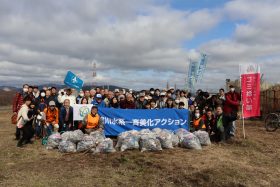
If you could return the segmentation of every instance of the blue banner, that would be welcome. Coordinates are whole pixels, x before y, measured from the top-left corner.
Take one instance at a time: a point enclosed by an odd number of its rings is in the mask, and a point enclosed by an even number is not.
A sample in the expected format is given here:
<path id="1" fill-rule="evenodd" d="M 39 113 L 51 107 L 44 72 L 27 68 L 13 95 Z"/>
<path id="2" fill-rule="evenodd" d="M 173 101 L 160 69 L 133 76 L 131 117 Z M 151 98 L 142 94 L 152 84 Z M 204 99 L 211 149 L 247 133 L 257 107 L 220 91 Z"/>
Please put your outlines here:
<path id="1" fill-rule="evenodd" d="M 197 82 L 201 81 L 203 74 L 206 68 L 207 59 L 206 56 L 207 58 L 206 54 L 201 54 L 201 57 L 198 69 L 196 75 L 196 82 Z"/>
<path id="2" fill-rule="evenodd" d="M 151 129 L 156 128 L 167 129 L 173 131 L 182 128 L 189 130 L 189 111 L 185 109 L 163 109 L 155 110 L 133 109 L 117 109 L 103 108 L 99 108 L 98 111 L 99 115 L 102 117 L 105 127 L 105 136 L 118 136 L 122 132 L 132 130 Z"/>
<path id="3" fill-rule="evenodd" d="M 72 88 L 74 88 L 78 90 L 81 90 L 83 86 L 84 83 L 83 80 L 82 80 L 73 73 L 70 71 L 68 71 L 64 81 L 64 84 Z"/>
<path id="4" fill-rule="evenodd" d="M 188 75 L 188 87 L 192 92 L 194 88 L 194 84 L 196 81 L 196 75 L 198 68 L 198 62 L 197 62 L 190 60 Z"/>

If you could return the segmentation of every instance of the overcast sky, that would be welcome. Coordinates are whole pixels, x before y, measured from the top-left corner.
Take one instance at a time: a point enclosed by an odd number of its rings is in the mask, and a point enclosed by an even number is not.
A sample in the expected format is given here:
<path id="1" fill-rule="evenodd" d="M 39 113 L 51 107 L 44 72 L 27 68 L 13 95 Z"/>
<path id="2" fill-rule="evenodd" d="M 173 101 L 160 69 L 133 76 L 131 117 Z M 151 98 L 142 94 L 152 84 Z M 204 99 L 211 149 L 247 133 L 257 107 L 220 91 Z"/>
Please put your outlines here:
<path id="1" fill-rule="evenodd" d="M 0 0 L 0 85 L 20 85 L 24 83 L 36 84 L 47 83 L 63 83 L 66 72 L 70 70 L 77 74 L 87 83 L 111 84 L 136 89 L 155 87 L 164 88 L 168 80 L 172 87 L 176 83 L 178 87 L 183 88 L 188 70 L 189 58 L 195 59 L 201 51 L 209 56 L 206 70 L 202 82 L 195 87 L 218 89 L 223 86 L 226 78 L 235 79 L 239 77 L 238 65 L 242 63 L 260 63 L 265 79 L 270 82 L 279 82 L 280 50 L 280 0 L 237 0 L 233 1 L 219 0 L 91 0 L 14 0 Z M 97 64 L 97 77 L 93 81 L 91 63 L 94 59 Z"/>

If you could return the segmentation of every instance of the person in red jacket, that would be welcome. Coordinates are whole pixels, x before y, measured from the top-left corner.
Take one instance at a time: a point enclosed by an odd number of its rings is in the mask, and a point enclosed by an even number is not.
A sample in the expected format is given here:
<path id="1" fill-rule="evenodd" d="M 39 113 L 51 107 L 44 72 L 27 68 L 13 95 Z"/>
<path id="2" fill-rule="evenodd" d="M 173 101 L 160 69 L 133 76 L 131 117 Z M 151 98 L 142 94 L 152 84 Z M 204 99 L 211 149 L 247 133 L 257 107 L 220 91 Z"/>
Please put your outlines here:
<path id="1" fill-rule="evenodd" d="M 125 109 L 135 109 L 136 107 L 132 94 L 128 93 L 130 94 L 127 94 L 126 99 L 120 102 L 120 108 Z"/>
<path id="2" fill-rule="evenodd" d="M 19 111 L 24 103 L 24 99 L 28 94 L 29 86 L 28 84 L 24 84 L 23 87 L 22 91 L 21 91 L 17 93 L 16 94 L 13 100 L 13 105 L 12 109 L 13 111 L 13 115 L 17 115 Z M 17 126 L 16 129 L 15 137 L 16 135 L 16 140 L 19 140 L 20 138 L 20 131 Z"/>
<path id="3" fill-rule="evenodd" d="M 235 87 L 232 85 L 229 86 L 230 90 L 229 92 L 225 94 L 225 99 L 224 108 L 223 110 L 225 115 L 233 115 L 237 114 L 237 113 L 239 109 L 240 101 L 241 99 L 240 94 L 235 91 Z M 236 128 L 235 121 L 233 121 L 230 128 L 229 127 L 230 132 L 229 133 L 231 136 L 235 136 L 235 132 Z"/>

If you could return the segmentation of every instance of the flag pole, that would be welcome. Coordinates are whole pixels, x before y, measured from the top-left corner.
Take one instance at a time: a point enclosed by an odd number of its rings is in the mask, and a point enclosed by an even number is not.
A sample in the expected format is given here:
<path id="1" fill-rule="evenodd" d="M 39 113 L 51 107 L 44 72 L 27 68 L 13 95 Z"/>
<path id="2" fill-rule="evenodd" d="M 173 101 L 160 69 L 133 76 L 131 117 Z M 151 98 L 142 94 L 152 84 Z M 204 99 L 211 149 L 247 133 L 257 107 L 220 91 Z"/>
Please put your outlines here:
<path id="1" fill-rule="evenodd" d="M 245 121 L 243 111 L 243 105 L 244 107 L 243 102 L 243 98 L 242 101 L 242 121 L 243 135 L 244 140 L 246 138 L 245 131 Z"/>
<path id="2" fill-rule="evenodd" d="M 241 72 L 242 74 L 241 69 L 241 65 L 239 65 L 240 73 L 240 82 L 241 96 L 242 111 L 241 117 L 242 119 L 242 124 L 243 138 L 245 139 L 246 138 L 245 131 L 245 126 L 244 111 L 244 107 L 242 93 L 243 92 L 242 87 L 242 77 Z"/>

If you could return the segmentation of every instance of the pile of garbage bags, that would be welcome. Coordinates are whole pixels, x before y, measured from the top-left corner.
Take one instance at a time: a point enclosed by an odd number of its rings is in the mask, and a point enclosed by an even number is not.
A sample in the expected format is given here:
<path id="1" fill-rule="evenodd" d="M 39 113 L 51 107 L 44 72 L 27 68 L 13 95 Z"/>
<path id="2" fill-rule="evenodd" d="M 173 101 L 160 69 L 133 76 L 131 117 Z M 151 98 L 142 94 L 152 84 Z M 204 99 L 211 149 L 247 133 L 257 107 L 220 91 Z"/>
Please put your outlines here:
<path id="1" fill-rule="evenodd" d="M 61 152 L 65 153 L 82 152 L 90 152 L 94 154 L 99 153 L 112 153 L 118 150 L 122 152 L 128 150 L 140 150 L 141 152 L 150 151 L 160 151 L 164 149 L 172 149 L 175 147 L 179 146 L 184 148 L 200 150 L 203 146 L 207 146 L 211 145 L 210 137 L 207 132 L 203 131 L 197 131 L 193 133 L 181 128 L 173 132 L 166 129 L 155 128 L 151 130 L 147 129 L 143 129 L 139 131 L 133 130 L 127 131 L 119 134 L 115 148 L 114 143 L 112 139 L 106 138 L 103 131 L 96 131 L 89 134 L 85 134 L 80 130 L 70 131 L 66 132 L 61 135 L 58 133 L 53 134 L 48 138 L 48 142 L 46 146 L 47 149 L 57 149 Z"/>

